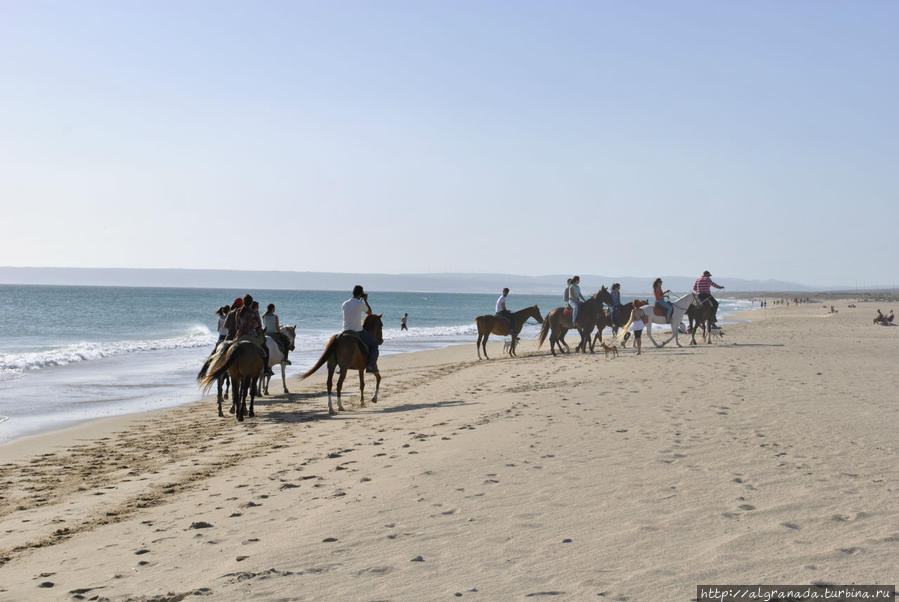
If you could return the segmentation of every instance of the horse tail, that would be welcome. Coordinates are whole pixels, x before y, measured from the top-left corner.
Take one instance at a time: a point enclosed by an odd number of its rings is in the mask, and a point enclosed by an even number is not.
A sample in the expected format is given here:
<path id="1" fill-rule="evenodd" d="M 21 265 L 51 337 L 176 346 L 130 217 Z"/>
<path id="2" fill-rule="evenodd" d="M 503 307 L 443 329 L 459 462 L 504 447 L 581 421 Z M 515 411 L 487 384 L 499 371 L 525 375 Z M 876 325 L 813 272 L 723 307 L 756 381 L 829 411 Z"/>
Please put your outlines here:
<path id="1" fill-rule="evenodd" d="M 212 367 L 222 359 L 224 355 L 223 351 L 225 347 L 220 342 L 209 356 L 208 356 L 196 377 L 197 382 L 204 380 L 211 367 L 214 371 L 219 366 Z"/>
<path id="2" fill-rule="evenodd" d="M 547 315 L 544 320 L 542 324 L 538 339 L 538 343 L 537 348 L 539 350 L 545 340 L 550 328 L 550 315 Z"/>
<path id="3" fill-rule="evenodd" d="M 198 380 L 201 387 L 203 387 L 204 395 L 214 383 L 226 372 L 238 354 L 237 350 L 242 346 L 238 345 L 232 345 L 225 354 L 220 352 L 215 354 L 207 360 L 209 364 L 206 368 L 206 373 L 202 380 L 198 374 Z"/>
<path id="4" fill-rule="evenodd" d="M 620 340 L 627 334 L 629 328 L 633 322 L 633 314 L 631 313 L 626 324 L 622 326 L 619 334 Z"/>
<path id="5" fill-rule="evenodd" d="M 333 335 L 330 340 L 329 340 L 323 353 L 315 365 L 300 377 L 301 380 L 306 378 L 311 375 L 327 362 L 329 358 L 336 350 L 337 341 L 338 335 Z"/>

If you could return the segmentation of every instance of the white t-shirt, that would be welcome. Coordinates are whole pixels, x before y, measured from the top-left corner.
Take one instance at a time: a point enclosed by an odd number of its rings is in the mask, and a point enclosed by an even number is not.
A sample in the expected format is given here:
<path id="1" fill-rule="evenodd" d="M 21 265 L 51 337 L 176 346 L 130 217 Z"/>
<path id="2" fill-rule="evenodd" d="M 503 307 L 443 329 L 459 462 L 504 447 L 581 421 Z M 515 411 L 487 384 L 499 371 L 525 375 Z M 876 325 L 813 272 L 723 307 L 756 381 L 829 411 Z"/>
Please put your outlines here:
<path id="1" fill-rule="evenodd" d="M 501 295 L 498 299 L 496 303 L 496 313 L 506 310 L 506 295 Z"/>
<path id="2" fill-rule="evenodd" d="M 222 336 L 227 336 L 228 332 L 227 328 L 225 328 L 225 324 L 226 318 L 225 316 L 220 316 L 218 320 L 218 327 L 217 325 L 218 334 Z"/>
<path id="3" fill-rule="evenodd" d="M 363 316 L 366 312 L 367 308 L 365 302 L 360 298 L 352 298 L 342 303 L 343 319 L 343 330 L 362 331 Z"/>

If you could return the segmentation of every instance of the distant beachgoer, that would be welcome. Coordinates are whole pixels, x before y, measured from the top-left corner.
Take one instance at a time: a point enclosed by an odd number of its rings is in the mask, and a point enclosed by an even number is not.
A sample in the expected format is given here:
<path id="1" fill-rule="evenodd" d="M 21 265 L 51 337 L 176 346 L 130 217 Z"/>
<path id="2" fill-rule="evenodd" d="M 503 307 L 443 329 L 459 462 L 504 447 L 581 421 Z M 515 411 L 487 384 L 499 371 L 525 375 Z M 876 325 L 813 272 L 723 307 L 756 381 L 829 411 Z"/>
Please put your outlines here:
<path id="1" fill-rule="evenodd" d="M 504 317 L 508 319 L 510 332 L 515 332 L 514 317 L 512 313 L 508 309 L 506 305 L 508 295 L 510 291 L 509 288 L 504 288 L 501 295 L 497 300 L 495 308 L 495 315 Z"/>
<path id="2" fill-rule="evenodd" d="M 571 278 L 571 283 L 569 287 L 569 303 L 572 309 L 571 314 L 571 322 L 576 328 L 579 309 L 579 305 L 586 300 L 581 293 L 579 286 L 580 277 L 576 275 Z"/>
<path id="3" fill-rule="evenodd" d="M 671 290 L 662 290 L 662 278 L 657 278 L 653 284 L 653 291 L 655 298 L 655 305 L 666 311 L 666 322 L 670 323 L 671 321 L 673 310 L 673 305 L 665 298 L 670 294 Z"/>
<path id="4" fill-rule="evenodd" d="M 890 310 L 890 311 L 887 317 L 886 318 L 886 322 L 888 323 L 892 323 L 894 319 L 894 315 L 893 310 Z"/>
<path id="5" fill-rule="evenodd" d="M 217 331 L 219 336 L 216 344 L 228 338 L 228 330 L 225 326 L 230 309 L 229 305 L 222 306 L 215 312 L 218 317 Z"/>
<path id="6" fill-rule="evenodd" d="M 372 315 L 372 311 L 367 299 L 367 295 L 361 285 L 356 285 L 353 290 L 352 297 L 343 303 L 341 307 L 343 315 L 343 330 L 357 332 L 369 348 L 366 372 L 378 375 L 377 360 L 379 355 L 378 342 L 371 333 L 363 329 L 363 315 Z"/>
<path id="7" fill-rule="evenodd" d="M 717 300 L 713 297 L 710 291 L 710 287 L 714 287 L 720 289 L 724 289 L 724 287 L 712 281 L 710 272 L 706 269 L 701 277 L 695 281 L 693 290 L 698 294 L 700 301 L 704 301 L 708 299 L 713 308 L 713 314 L 711 326 L 716 326 L 717 320 L 717 310 L 719 305 Z"/>
<path id="8" fill-rule="evenodd" d="M 282 354 L 285 364 L 291 365 L 291 362 L 286 358 L 289 352 L 290 342 L 286 335 L 280 332 L 280 324 L 278 315 L 274 313 L 276 305 L 269 303 L 265 313 L 262 317 L 262 322 L 265 333 L 273 339 L 278 346 Z"/>
<path id="9" fill-rule="evenodd" d="M 405 313 L 403 317 L 401 319 L 401 331 L 408 331 L 407 321 L 408 315 L 408 313 Z"/>
<path id="10" fill-rule="evenodd" d="M 642 331 L 645 325 L 642 320 L 642 316 L 638 308 L 632 308 L 631 317 L 631 325 L 629 329 L 634 334 L 635 344 L 637 348 L 637 355 L 640 355 L 642 351 L 642 344 L 641 339 Z"/>
<path id="11" fill-rule="evenodd" d="M 874 325 L 883 322 L 885 319 L 880 309 L 876 309 L 876 315 L 873 321 Z"/>

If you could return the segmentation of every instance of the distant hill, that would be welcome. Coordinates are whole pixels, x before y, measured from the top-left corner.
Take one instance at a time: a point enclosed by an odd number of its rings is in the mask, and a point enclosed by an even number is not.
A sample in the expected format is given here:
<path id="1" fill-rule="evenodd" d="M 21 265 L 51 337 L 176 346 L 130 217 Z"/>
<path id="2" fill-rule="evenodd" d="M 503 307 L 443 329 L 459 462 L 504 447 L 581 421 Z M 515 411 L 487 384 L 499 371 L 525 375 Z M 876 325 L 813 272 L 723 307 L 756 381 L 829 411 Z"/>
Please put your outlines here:
<path id="1" fill-rule="evenodd" d="M 430 292 L 495 293 L 507 285 L 514 293 L 561 294 L 567 275 L 524 276 L 520 275 L 448 273 L 428 274 L 382 274 L 184 269 L 80 268 L 0 267 L 0 283 L 11 284 L 164 287 L 323 290 L 350 290 L 357 282 L 370 290 Z M 797 283 L 774 280 L 752 280 L 716 275 L 715 280 L 726 287 L 725 292 L 765 291 L 770 292 L 797 292 L 821 290 Z M 603 285 L 610 286 L 614 282 L 620 282 L 625 295 L 650 295 L 653 277 L 608 276 L 581 274 L 582 287 L 585 292 L 591 292 Z M 666 287 L 674 291 L 686 291 L 692 288 L 695 277 L 662 275 Z"/>

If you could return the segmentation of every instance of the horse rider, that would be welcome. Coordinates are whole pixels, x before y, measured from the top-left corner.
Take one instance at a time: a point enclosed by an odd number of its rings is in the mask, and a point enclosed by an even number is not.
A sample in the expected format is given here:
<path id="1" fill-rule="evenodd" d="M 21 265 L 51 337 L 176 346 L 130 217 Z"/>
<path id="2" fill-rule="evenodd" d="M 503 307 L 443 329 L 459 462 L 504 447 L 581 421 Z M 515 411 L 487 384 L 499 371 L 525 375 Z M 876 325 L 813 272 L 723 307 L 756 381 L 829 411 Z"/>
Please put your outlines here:
<path id="1" fill-rule="evenodd" d="M 367 301 L 367 295 L 361 285 L 356 285 L 352 292 L 352 298 L 342 303 L 343 323 L 343 331 L 352 331 L 358 333 L 369 349 L 366 372 L 378 375 L 377 361 L 379 353 L 377 340 L 371 333 L 363 329 L 363 314 L 369 315 L 373 313 Z"/>
<path id="2" fill-rule="evenodd" d="M 571 308 L 570 303 L 570 287 L 572 283 L 572 278 L 568 278 L 566 286 L 563 295 L 563 300 L 564 306 L 570 309 Z"/>
<path id="3" fill-rule="evenodd" d="M 236 323 L 236 317 L 239 310 L 243 305 L 243 299 L 238 296 L 232 303 L 230 312 L 227 315 L 224 324 L 224 328 L 226 332 L 226 340 L 233 341 L 236 335 L 237 326 Z"/>
<path id="4" fill-rule="evenodd" d="M 506 305 L 508 295 L 511 289 L 507 288 L 503 288 L 501 296 L 496 300 L 495 315 L 505 317 L 509 322 L 509 329 L 511 334 L 514 334 L 515 330 L 514 316 L 508 309 Z"/>
<path id="5" fill-rule="evenodd" d="M 693 290 L 698 296 L 701 302 L 708 300 L 713 308 L 713 315 L 711 325 L 716 327 L 717 317 L 718 301 L 712 296 L 710 287 L 714 287 L 718 289 L 723 289 L 725 288 L 711 280 L 711 273 L 706 269 L 701 277 L 695 281 Z"/>
<path id="6" fill-rule="evenodd" d="M 662 278 L 657 278 L 653 284 L 653 291 L 655 299 L 655 305 L 666 311 L 666 322 L 670 324 L 672 317 L 674 307 L 666 297 L 670 294 L 671 290 L 662 290 Z"/>
<path id="7" fill-rule="evenodd" d="M 577 323 L 577 318 L 580 304 L 586 300 L 581 293 L 579 286 L 580 277 L 576 275 L 571 278 L 571 284 L 569 288 L 569 302 L 572 308 L 571 317 L 571 324 L 576 327 Z"/>
<path id="8" fill-rule="evenodd" d="M 265 373 L 270 376 L 272 373 L 269 367 L 269 359 L 268 352 L 265 342 L 265 336 L 262 330 L 262 325 L 258 310 L 258 302 L 254 308 L 254 302 L 253 297 L 249 294 L 245 294 L 242 300 L 242 305 L 237 312 L 235 319 L 236 328 L 235 341 L 244 340 L 249 341 L 258 346 L 264 357 Z"/>
<path id="9" fill-rule="evenodd" d="M 610 295 L 612 299 L 612 306 L 610 312 L 610 319 L 614 325 L 616 322 L 616 314 L 622 306 L 620 294 L 620 283 L 613 283 L 613 284 L 610 290 Z"/>
<path id="10" fill-rule="evenodd" d="M 262 322 L 266 335 L 271 337 L 273 341 L 277 344 L 282 354 L 283 361 L 287 366 L 292 364 L 287 358 L 290 346 L 290 342 L 286 335 L 280 333 L 280 324 L 278 315 L 274 313 L 275 309 L 275 305 L 270 303 L 262 317 Z"/>

